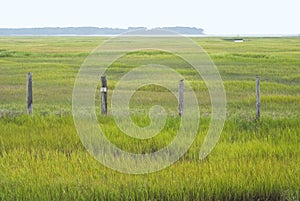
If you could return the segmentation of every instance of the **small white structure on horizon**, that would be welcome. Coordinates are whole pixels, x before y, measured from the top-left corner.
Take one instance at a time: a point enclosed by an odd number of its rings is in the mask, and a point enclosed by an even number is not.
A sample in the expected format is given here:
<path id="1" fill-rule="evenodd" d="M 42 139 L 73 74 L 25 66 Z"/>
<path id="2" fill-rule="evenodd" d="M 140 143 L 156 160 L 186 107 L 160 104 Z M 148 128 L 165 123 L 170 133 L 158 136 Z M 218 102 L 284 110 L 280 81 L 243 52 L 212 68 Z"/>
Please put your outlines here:
<path id="1" fill-rule="evenodd" d="M 240 43 L 244 42 L 244 39 L 234 39 L 234 42 Z"/>

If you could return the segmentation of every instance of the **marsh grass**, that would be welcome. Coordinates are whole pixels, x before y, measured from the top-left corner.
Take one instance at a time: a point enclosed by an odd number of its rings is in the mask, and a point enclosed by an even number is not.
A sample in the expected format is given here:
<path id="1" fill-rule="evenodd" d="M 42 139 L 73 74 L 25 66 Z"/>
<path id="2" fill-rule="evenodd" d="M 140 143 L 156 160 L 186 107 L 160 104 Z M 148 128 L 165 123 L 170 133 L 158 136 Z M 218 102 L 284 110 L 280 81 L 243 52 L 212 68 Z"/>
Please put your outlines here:
<path id="1" fill-rule="evenodd" d="M 280 200 L 300 200 L 300 170 L 299 165 L 300 159 L 299 138 L 300 98 L 299 77 L 300 71 L 299 38 L 246 38 L 245 43 L 239 44 L 220 38 L 193 38 L 193 40 L 202 45 L 216 64 L 224 81 L 227 98 L 227 119 L 218 144 L 209 156 L 203 160 L 199 160 L 199 152 L 210 123 L 210 98 L 205 84 L 192 68 L 179 59 L 167 53 L 156 51 L 144 51 L 130 53 L 113 64 L 107 72 L 109 87 L 109 103 L 111 99 L 111 93 L 120 77 L 138 65 L 145 64 L 149 61 L 167 59 L 177 71 L 181 73 L 192 86 L 199 101 L 201 118 L 197 137 L 188 152 L 173 165 L 158 172 L 142 175 L 123 174 L 103 166 L 88 153 L 77 135 L 71 112 L 73 84 L 80 66 L 88 54 L 106 39 L 97 37 L 1 37 L 0 43 L 0 200 Z M 100 115 L 99 103 L 99 93 L 95 99 L 98 121 L 107 138 L 117 146 L 125 150 L 136 153 L 148 153 L 156 151 L 165 146 L 173 140 L 180 122 L 177 112 L 177 100 L 167 89 L 157 86 L 151 85 L 140 88 L 130 100 L 131 120 L 141 127 L 151 124 L 148 113 L 152 105 L 163 105 L 168 115 L 163 131 L 152 139 L 144 140 L 135 139 L 126 135 L 117 127 L 111 114 L 105 117 Z M 29 71 L 33 73 L 34 99 L 34 116 L 25 115 L 26 75 Z M 255 120 L 255 75 L 261 75 L 261 104 L 262 117 L 260 121 Z"/>

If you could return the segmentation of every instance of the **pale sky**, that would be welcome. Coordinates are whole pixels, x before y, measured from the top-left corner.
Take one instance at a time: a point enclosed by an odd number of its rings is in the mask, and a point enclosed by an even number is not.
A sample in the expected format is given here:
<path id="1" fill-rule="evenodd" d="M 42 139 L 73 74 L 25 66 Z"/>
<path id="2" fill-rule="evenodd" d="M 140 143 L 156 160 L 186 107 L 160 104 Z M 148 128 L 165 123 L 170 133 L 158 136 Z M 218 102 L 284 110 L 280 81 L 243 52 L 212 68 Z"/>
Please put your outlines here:
<path id="1" fill-rule="evenodd" d="M 105 1 L 101 0 L 2 0 L 0 7 L 0 28 L 35 27 L 53 27 L 88 26 L 122 28 L 126 28 L 130 26 L 142 26 L 150 28 L 168 26 L 187 26 L 203 28 L 206 34 L 300 34 L 300 0 L 179 0 L 107 0 Z"/>

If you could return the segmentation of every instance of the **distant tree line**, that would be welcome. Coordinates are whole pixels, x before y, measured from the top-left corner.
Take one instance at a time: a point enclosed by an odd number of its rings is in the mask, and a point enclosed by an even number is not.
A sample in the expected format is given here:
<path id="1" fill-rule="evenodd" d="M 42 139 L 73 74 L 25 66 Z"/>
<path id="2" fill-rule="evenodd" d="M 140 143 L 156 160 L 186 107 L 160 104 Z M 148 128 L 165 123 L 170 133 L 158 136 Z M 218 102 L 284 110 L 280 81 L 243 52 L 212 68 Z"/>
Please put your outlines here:
<path id="1" fill-rule="evenodd" d="M 115 35 L 124 33 L 130 31 L 134 31 L 139 30 L 143 31 L 148 29 L 145 27 L 128 27 L 127 29 L 113 28 L 108 28 L 88 27 L 53 27 L 49 28 L 0 28 L 0 35 L 4 36 L 7 35 Z M 160 31 L 165 30 L 178 33 L 180 34 L 193 35 L 203 35 L 204 30 L 200 28 L 190 27 L 163 27 L 159 28 L 155 28 L 151 30 L 153 30 L 158 32 L 159 33 L 163 33 Z"/>

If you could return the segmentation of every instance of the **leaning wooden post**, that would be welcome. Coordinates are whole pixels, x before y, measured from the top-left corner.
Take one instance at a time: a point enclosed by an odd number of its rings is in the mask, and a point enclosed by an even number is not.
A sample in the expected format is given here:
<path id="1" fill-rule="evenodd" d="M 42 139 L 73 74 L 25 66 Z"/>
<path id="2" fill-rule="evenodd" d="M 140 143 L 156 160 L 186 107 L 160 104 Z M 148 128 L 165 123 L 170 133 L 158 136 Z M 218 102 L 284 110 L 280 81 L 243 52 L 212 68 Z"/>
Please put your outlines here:
<path id="1" fill-rule="evenodd" d="M 256 77 L 256 117 L 258 121 L 260 118 L 260 77 Z"/>
<path id="2" fill-rule="evenodd" d="M 106 76 L 101 76 L 101 83 L 102 83 L 100 91 L 101 93 L 101 114 L 107 114 L 107 83 Z"/>
<path id="3" fill-rule="evenodd" d="M 30 71 L 27 75 L 27 112 L 30 116 L 33 112 L 33 100 L 32 85 L 32 74 Z"/>
<path id="4" fill-rule="evenodd" d="M 179 116 L 182 116 L 184 111 L 184 84 L 183 80 L 180 80 L 178 86 L 178 112 Z"/>

